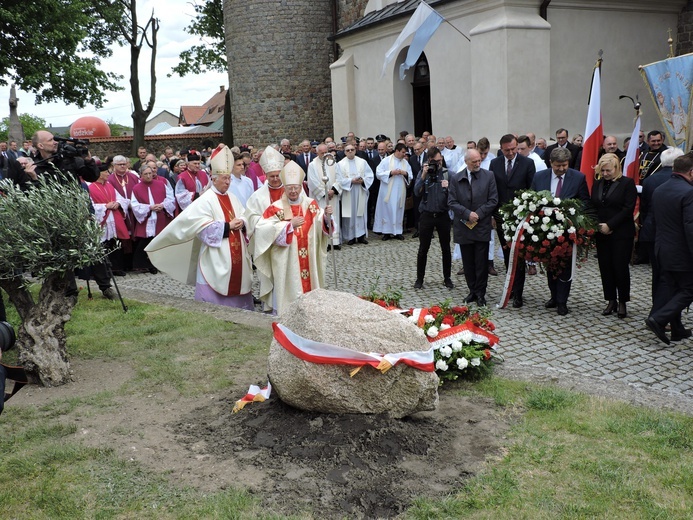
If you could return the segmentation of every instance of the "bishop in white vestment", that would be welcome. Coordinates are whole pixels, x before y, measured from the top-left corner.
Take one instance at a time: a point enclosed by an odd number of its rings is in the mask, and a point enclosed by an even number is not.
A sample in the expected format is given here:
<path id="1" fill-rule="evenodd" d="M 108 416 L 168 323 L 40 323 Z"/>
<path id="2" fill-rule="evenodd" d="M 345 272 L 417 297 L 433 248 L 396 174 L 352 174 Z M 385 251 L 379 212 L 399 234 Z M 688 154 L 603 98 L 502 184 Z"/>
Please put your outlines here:
<path id="1" fill-rule="evenodd" d="M 394 153 L 381 161 L 376 170 L 376 175 L 381 183 L 376 206 L 373 231 L 383 233 L 383 239 L 395 238 L 402 239 L 404 211 L 406 196 L 406 190 L 413 177 L 411 167 L 406 157 L 406 145 L 400 142 L 395 148 Z"/>

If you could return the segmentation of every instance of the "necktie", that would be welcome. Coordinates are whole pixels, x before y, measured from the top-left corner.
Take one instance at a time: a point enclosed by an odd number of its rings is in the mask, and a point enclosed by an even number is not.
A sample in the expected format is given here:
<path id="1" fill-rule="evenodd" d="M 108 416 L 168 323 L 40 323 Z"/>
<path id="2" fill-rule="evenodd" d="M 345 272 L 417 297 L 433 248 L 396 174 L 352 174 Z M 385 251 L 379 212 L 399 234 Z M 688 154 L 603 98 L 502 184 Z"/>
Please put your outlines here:
<path id="1" fill-rule="evenodd" d="M 511 173 L 512 169 L 512 160 L 508 160 L 507 163 L 506 175 L 509 177 Z"/>
<path id="2" fill-rule="evenodd" d="M 558 183 L 556 188 L 555 195 L 556 197 L 560 197 L 562 188 L 562 176 L 558 178 Z"/>
<path id="3" fill-rule="evenodd" d="M 307 166 L 310 162 L 309 159 L 309 155 L 307 154 L 305 154 L 305 163 Z"/>

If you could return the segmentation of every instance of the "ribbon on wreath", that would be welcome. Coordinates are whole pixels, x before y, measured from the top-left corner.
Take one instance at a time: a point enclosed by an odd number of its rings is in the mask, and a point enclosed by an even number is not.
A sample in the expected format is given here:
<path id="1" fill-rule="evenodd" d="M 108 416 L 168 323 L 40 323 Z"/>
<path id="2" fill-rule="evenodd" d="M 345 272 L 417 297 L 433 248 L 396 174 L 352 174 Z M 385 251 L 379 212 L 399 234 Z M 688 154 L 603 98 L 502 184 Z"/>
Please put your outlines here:
<path id="1" fill-rule="evenodd" d="M 384 373 L 397 364 L 402 363 L 422 371 L 435 372 L 434 359 L 434 351 L 432 347 L 427 351 L 415 351 L 391 353 L 383 355 L 371 352 L 367 353 L 350 350 L 346 348 L 318 342 L 299 336 L 286 327 L 274 321 L 272 325 L 274 332 L 274 337 L 281 346 L 298 358 L 315 364 L 336 364 L 357 366 L 350 374 L 352 378 L 363 366 L 369 365 Z"/>
<path id="2" fill-rule="evenodd" d="M 514 282 L 515 278 L 518 261 L 524 261 L 524 257 L 520 259 L 520 250 L 518 246 L 525 231 L 524 224 L 528 222 L 533 215 L 533 213 L 529 213 L 518 225 L 511 243 L 511 247 L 509 257 L 509 261 L 506 276 L 500 301 L 498 307 L 502 309 L 506 307 L 508 303 Z"/>
<path id="3" fill-rule="evenodd" d="M 243 409 L 248 404 L 254 402 L 263 402 L 269 398 L 272 390 L 271 384 L 268 380 L 267 384 L 263 389 L 256 385 L 250 385 L 249 389 L 246 395 L 236 402 L 232 410 L 232 413 L 236 413 Z"/>

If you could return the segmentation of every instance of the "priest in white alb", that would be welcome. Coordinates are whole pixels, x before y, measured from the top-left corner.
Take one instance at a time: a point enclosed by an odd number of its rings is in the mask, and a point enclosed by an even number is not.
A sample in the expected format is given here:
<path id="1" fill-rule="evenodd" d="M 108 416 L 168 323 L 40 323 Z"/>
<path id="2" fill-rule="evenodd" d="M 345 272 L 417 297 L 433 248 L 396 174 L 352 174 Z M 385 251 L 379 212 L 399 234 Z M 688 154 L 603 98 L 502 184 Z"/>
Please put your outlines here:
<path id="1" fill-rule="evenodd" d="M 368 203 L 369 189 L 374 180 L 373 172 L 367 161 L 356 155 L 356 146 L 351 142 L 345 146 L 345 156 L 336 166 L 336 177 L 342 192 L 341 198 L 342 204 L 341 218 L 342 216 L 341 228 L 342 240 L 352 246 L 356 243 L 367 244 L 367 233 Z"/>
<path id="2" fill-rule="evenodd" d="M 393 238 L 403 240 L 403 222 L 407 187 L 412 179 L 412 172 L 411 167 L 406 157 L 406 146 L 403 142 L 396 145 L 393 154 L 383 159 L 376 168 L 376 176 L 381 181 L 375 212 L 375 219 L 372 231 L 382 233 L 384 241 Z"/>
<path id="3" fill-rule="evenodd" d="M 310 196 L 316 200 L 321 209 L 325 209 L 328 204 L 333 207 L 333 219 L 334 223 L 332 237 L 332 244 L 336 250 L 341 250 L 340 231 L 340 218 L 339 201 L 341 190 L 336 178 L 336 164 L 332 155 L 327 153 L 327 145 L 320 143 L 317 147 L 317 157 L 310 162 L 307 172 L 307 180 Z M 327 176 L 327 182 L 323 179 Z"/>
<path id="4" fill-rule="evenodd" d="M 212 180 L 211 185 L 159 234 L 145 249 L 155 267 L 177 280 L 195 286 L 195 300 L 251 310 L 255 310 L 251 291 L 252 277 L 252 264 L 247 247 L 246 222 L 242 217 L 243 207 L 240 202 L 229 190 L 234 159 L 231 150 L 225 147 L 211 160 Z"/>
<path id="5" fill-rule="evenodd" d="M 286 191 L 282 197 L 267 208 L 255 228 L 255 241 L 254 260 L 260 280 L 260 299 L 264 304 L 264 309 L 279 314 L 302 294 L 324 286 L 324 278 L 326 251 L 333 210 L 331 204 L 322 210 L 315 200 L 306 196 L 303 190 L 304 170 L 296 163 L 290 160 L 280 173 Z"/>

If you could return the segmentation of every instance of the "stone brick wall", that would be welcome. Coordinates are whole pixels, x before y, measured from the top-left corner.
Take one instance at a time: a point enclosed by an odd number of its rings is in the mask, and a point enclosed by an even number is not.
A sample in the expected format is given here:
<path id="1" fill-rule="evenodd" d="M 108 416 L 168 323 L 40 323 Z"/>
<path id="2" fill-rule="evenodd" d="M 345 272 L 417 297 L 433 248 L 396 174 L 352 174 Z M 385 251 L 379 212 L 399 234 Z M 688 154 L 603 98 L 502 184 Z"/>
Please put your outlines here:
<path id="1" fill-rule="evenodd" d="M 327 39 L 332 33 L 331 1 L 327 0 L 224 0 L 224 7 L 226 43 L 229 67 L 229 82 L 232 99 L 231 105 L 235 144 L 250 142 L 262 146 L 286 137 L 294 143 L 304 138 L 322 139 L 333 131 L 329 64 L 333 62 L 332 43 Z"/>
<path id="2" fill-rule="evenodd" d="M 176 152 L 182 149 L 195 149 L 200 150 L 206 145 L 216 147 L 222 140 L 222 133 L 198 134 L 186 137 L 177 135 L 165 136 L 145 136 L 145 145 L 149 152 L 153 153 L 158 157 L 163 153 L 166 147 L 170 146 Z M 121 155 L 130 156 L 133 136 L 125 136 L 123 137 L 97 138 L 90 138 L 89 150 L 92 154 L 104 160 L 108 156 Z"/>
<path id="3" fill-rule="evenodd" d="M 368 0 L 337 0 L 338 22 L 338 31 L 342 30 L 355 22 L 363 16 L 366 7 L 368 3 Z"/>
<path id="4" fill-rule="evenodd" d="M 677 36 L 676 54 L 677 56 L 693 52 L 693 0 L 691 0 L 684 8 L 679 16 Z"/>

